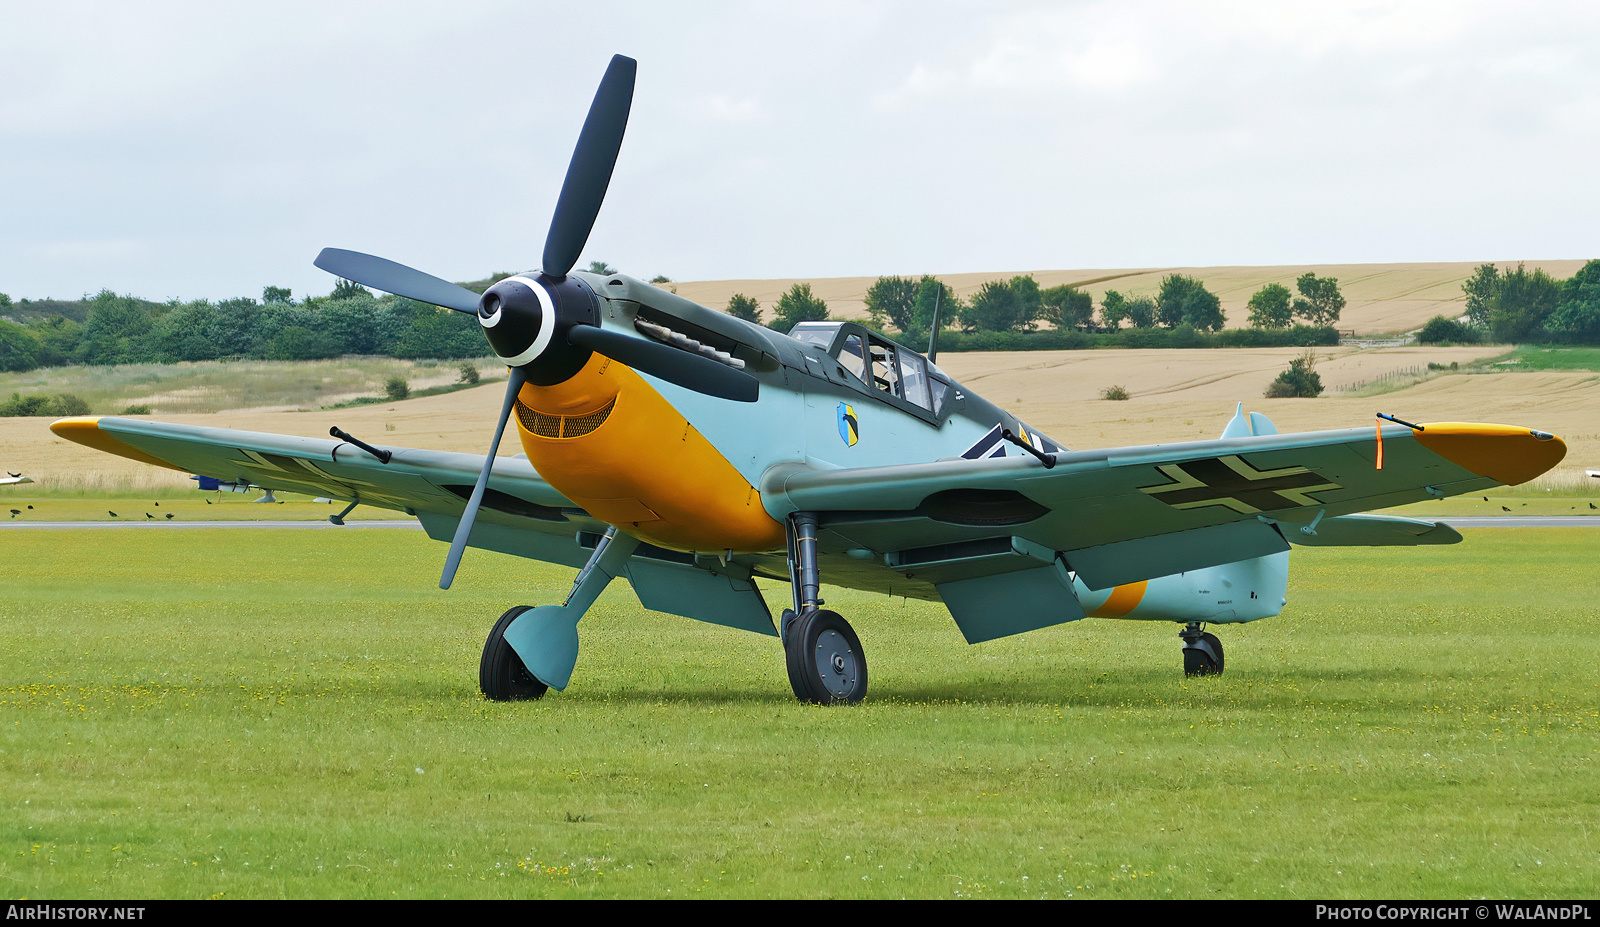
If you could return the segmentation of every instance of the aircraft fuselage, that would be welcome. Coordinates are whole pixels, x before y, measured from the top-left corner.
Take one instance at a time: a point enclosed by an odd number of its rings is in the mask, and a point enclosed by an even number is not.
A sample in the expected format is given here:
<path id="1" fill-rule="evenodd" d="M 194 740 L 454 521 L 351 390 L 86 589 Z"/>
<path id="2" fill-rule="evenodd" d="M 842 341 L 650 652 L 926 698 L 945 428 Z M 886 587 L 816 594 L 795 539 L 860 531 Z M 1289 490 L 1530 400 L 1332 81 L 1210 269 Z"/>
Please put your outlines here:
<path id="1" fill-rule="evenodd" d="M 554 385 L 523 385 L 514 417 L 527 459 L 554 488 L 593 515 L 659 547 L 709 553 L 757 553 L 784 549 L 783 516 L 764 507 L 759 482 L 773 465 L 796 464 L 823 469 L 896 465 L 960 457 L 1016 456 L 1025 452 L 999 438 L 1007 427 L 1047 454 L 1060 447 L 943 374 L 917 353 L 852 323 L 812 324 L 800 339 L 723 316 L 724 321 L 749 328 L 748 336 L 772 347 L 770 369 L 752 371 L 760 382 L 759 413 L 752 417 L 742 403 L 710 397 L 639 372 L 596 353 L 572 376 Z M 638 299 L 608 298 L 606 279 L 578 275 L 599 297 L 599 315 L 606 326 L 630 332 L 640 315 Z M 626 296 L 655 296 L 656 289 L 629 279 Z"/>

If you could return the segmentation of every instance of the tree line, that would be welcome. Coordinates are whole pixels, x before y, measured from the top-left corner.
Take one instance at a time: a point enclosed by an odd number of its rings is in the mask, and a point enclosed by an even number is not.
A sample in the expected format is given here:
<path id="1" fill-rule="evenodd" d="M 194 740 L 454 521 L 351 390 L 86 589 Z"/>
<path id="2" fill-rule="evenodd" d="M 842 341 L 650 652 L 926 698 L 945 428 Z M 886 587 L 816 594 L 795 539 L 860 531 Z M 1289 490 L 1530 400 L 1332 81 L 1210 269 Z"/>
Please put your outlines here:
<path id="1" fill-rule="evenodd" d="M 1539 268 L 1528 270 L 1523 263 L 1502 272 L 1495 264 L 1481 264 L 1462 286 L 1466 307 L 1464 320 L 1437 316 L 1429 320 L 1418 335 L 1423 343 L 1474 343 L 1485 340 L 1504 343 L 1545 343 L 1600 344 L 1600 260 L 1590 260 L 1570 278 L 1558 280 Z"/>
<path id="2" fill-rule="evenodd" d="M 864 296 L 870 326 L 915 344 L 928 339 L 937 309 L 941 329 L 972 337 L 953 342 L 1024 344 L 1015 336 L 1044 335 L 1052 346 L 1075 347 L 1101 343 L 1148 342 L 1155 346 L 1185 340 L 1192 346 L 1211 343 L 1227 323 L 1220 299 L 1195 277 L 1173 273 L 1163 278 L 1155 294 L 1132 294 L 1108 289 L 1097 308 L 1090 293 L 1068 284 L 1044 288 L 1030 274 L 989 281 L 964 300 L 947 284 L 933 277 L 878 277 Z M 1263 345 L 1328 343 L 1345 303 L 1335 277 L 1319 278 L 1308 272 L 1296 280 L 1297 298 L 1282 284 L 1270 283 L 1250 298 L 1250 327 L 1264 334 L 1242 340 Z M 776 303 L 767 326 L 785 332 L 799 322 L 829 319 L 827 305 L 803 282 L 792 286 Z M 762 322 L 759 302 L 744 294 L 733 294 L 725 311 L 751 322 Z M 1122 336 L 1111 340 L 1072 338 L 1070 334 Z M 1167 337 L 1152 334 L 1164 330 L 1174 335 Z"/>
<path id="3" fill-rule="evenodd" d="M 28 301 L 0 300 L 0 316 L 14 313 L 24 321 L 0 321 L 0 370 L 19 371 L 70 364 L 99 365 L 240 359 L 307 360 L 354 354 L 414 358 L 469 358 L 491 354 L 475 318 L 389 294 L 379 297 L 354 282 L 341 281 L 330 295 L 295 301 L 287 288 L 265 287 L 261 301 L 252 298 L 156 303 L 104 290 L 79 304 L 81 322 L 62 312 L 39 315 Z"/>
<path id="4" fill-rule="evenodd" d="M 356 283 L 341 280 L 330 295 L 296 301 L 288 288 L 265 286 L 261 298 L 153 302 L 105 290 L 82 301 L 13 301 L 0 292 L 0 325 L 0 370 L 18 371 L 70 364 L 166 363 L 237 358 L 287 360 L 320 359 L 350 354 L 416 358 L 468 358 L 491 354 L 474 319 L 391 294 L 378 296 Z M 989 281 L 964 299 L 937 277 L 879 277 L 864 296 L 871 326 L 916 345 L 927 340 L 937 311 L 945 350 L 1072 348 L 1114 344 L 1131 346 L 1308 345 L 1333 343 L 1337 337 L 1331 329 L 1345 303 L 1335 280 L 1306 273 L 1297 280 L 1298 299 L 1280 284 L 1267 284 L 1249 300 L 1251 334 L 1223 333 L 1226 317 L 1219 298 L 1194 276 L 1166 275 L 1153 295 L 1107 290 L 1097 308 L 1089 293 L 1069 284 L 1043 288 L 1030 274 Z M 829 319 L 827 304 L 804 282 L 781 295 L 766 324 L 785 332 L 801 321 Z M 756 299 L 736 293 L 725 307 L 730 314 L 760 324 L 762 311 Z M 599 261 L 590 263 L 591 272 L 612 273 L 615 269 Z M 467 286 L 481 292 L 497 276 Z M 671 285 L 664 275 L 651 282 Z"/>

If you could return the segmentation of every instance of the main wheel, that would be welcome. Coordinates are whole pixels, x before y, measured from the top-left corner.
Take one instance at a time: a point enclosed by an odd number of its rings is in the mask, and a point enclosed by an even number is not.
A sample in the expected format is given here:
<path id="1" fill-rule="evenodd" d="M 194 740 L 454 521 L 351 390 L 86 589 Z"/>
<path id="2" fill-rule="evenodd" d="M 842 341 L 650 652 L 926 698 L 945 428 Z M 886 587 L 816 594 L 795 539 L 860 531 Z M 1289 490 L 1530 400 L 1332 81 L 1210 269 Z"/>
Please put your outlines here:
<path id="1" fill-rule="evenodd" d="M 850 625 L 837 613 L 827 610 L 810 610 L 796 617 L 790 625 L 785 640 L 787 670 L 794 693 L 800 701 L 822 704 L 861 702 L 867 690 L 867 667 L 859 640 Z"/>
<path id="2" fill-rule="evenodd" d="M 1216 636 L 1208 632 L 1200 634 L 1196 639 L 1186 641 L 1183 651 L 1185 676 L 1200 676 L 1220 674 L 1224 671 L 1224 656 L 1222 644 Z"/>
<path id="3" fill-rule="evenodd" d="M 485 643 L 480 664 L 480 689 L 486 698 L 497 701 L 528 700 L 541 698 L 549 688 L 531 674 L 503 636 L 506 629 L 516 617 L 529 610 L 531 606 L 516 606 L 505 612 L 494 626 Z"/>

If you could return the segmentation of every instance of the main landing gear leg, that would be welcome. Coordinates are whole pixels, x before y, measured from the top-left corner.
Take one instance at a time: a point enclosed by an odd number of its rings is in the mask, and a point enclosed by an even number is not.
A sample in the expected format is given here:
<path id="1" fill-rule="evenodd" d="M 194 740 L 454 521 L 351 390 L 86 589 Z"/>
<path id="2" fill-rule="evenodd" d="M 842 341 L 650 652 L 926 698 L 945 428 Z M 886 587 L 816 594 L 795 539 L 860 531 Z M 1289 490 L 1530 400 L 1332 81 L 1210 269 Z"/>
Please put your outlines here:
<path id="1" fill-rule="evenodd" d="M 1178 632 L 1183 642 L 1185 676 L 1200 676 L 1220 674 L 1224 671 L 1224 656 L 1222 644 L 1216 636 L 1203 631 L 1203 622 L 1190 622 L 1183 631 Z"/>
<path id="2" fill-rule="evenodd" d="M 861 702 L 867 690 L 867 666 L 859 640 L 848 623 L 837 612 L 821 609 L 816 517 L 809 513 L 795 513 L 788 521 L 788 557 L 794 608 L 785 611 L 781 619 L 780 634 L 785 649 L 787 669 L 793 692 L 800 701 L 820 704 Z"/>
<path id="3" fill-rule="evenodd" d="M 547 688 L 565 689 L 575 665 L 578 651 L 577 624 L 610 581 L 620 573 L 640 542 L 611 528 L 601 539 L 584 568 L 580 571 L 564 604 L 529 608 L 522 605 L 507 612 L 493 628 L 486 643 L 480 668 L 480 688 L 491 701 L 541 697 Z"/>

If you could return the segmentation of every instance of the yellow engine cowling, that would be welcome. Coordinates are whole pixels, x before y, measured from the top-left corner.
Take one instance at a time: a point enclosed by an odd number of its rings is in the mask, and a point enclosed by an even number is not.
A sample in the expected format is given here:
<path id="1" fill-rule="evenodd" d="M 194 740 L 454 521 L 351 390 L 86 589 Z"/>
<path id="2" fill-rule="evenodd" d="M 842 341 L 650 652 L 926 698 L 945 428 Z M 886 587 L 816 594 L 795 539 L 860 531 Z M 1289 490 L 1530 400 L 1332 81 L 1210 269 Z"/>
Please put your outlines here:
<path id="1" fill-rule="evenodd" d="M 779 549 L 785 545 L 785 528 L 763 510 L 759 492 L 664 397 L 627 366 L 595 353 L 576 375 L 554 386 L 523 385 L 518 395 L 516 418 L 525 455 L 542 477 L 578 507 L 634 536 L 659 546 L 681 550 L 753 552 Z"/>

